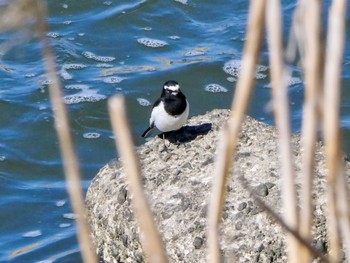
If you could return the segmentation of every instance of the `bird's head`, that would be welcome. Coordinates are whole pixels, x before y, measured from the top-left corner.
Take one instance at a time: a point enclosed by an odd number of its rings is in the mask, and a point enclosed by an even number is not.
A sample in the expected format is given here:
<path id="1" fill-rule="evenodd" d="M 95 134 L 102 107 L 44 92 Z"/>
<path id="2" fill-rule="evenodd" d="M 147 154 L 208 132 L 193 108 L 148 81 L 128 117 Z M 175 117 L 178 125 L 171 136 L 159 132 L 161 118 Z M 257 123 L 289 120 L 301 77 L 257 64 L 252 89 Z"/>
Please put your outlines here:
<path id="1" fill-rule="evenodd" d="M 173 80 L 168 80 L 170 81 L 165 82 L 163 88 L 164 92 L 168 94 L 174 95 L 176 96 L 179 92 L 180 94 L 180 87 L 178 83 L 179 82 L 177 82 Z"/>

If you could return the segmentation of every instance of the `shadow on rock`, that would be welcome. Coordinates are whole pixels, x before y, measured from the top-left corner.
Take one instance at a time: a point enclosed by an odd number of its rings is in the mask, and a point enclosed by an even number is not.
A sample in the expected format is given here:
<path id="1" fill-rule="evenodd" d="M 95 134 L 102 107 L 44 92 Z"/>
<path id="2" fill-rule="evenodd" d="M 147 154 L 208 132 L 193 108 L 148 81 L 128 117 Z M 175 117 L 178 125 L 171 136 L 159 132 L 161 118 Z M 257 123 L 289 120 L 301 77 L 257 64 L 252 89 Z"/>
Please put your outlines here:
<path id="1" fill-rule="evenodd" d="M 185 126 L 178 130 L 164 133 L 157 135 L 162 139 L 164 134 L 164 138 L 168 140 L 172 143 L 177 144 L 191 141 L 196 139 L 197 136 L 206 134 L 210 131 L 212 127 L 212 123 L 204 123 L 204 124 L 189 126 Z"/>

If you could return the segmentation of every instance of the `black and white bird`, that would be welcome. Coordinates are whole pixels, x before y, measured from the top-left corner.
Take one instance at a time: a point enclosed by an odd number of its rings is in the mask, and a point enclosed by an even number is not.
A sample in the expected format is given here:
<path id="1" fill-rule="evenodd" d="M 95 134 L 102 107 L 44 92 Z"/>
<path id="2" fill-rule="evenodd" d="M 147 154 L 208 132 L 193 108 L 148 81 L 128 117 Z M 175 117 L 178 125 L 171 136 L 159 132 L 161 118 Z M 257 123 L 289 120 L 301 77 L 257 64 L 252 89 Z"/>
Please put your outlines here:
<path id="1" fill-rule="evenodd" d="M 151 130 L 155 127 L 160 131 L 164 133 L 167 132 L 179 130 L 186 122 L 188 118 L 189 112 L 189 104 L 185 96 L 181 91 L 178 82 L 170 80 L 164 83 L 163 88 L 161 95 L 155 102 L 152 109 L 150 120 L 150 125 L 142 135 L 142 137 L 146 137 Z"/>

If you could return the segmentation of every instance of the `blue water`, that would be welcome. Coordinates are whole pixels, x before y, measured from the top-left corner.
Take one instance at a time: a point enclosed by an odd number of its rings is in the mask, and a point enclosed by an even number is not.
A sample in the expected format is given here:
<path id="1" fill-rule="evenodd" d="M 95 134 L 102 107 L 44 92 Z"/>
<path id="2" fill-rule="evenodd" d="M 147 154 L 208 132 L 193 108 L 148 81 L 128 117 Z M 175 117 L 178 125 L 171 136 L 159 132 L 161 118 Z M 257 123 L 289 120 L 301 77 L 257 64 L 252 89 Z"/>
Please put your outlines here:
<path id="1" fill-rule="evenodd" d="M 69 111 L 71 127 L 83 174 L 83 186 L 86 191 L 91 180 L 102 166 L 116 155 L 106 104 L 107 98 L 117 93 L 126 95 L 129 117 L 135 141 L 139 145 L 145 141 L 139 136 L 147 126 L 151 107 L 149 106 L 160 93 L 162 84 L 170 78 L 179 82 L 191 105 L 191 116 L 201 114 L 215 108 L 229 108 L 235 87 L 235 72 L 239 67 L 245 35 L 248 1 L 191 1 L 80 1 L 48 1 L 50 31 L 48 35 L 55 50 L 60 77 L 64 86 L 65 99 Z M 76 239 L 74 217 L 68 200 L 56 134 L 53 125 L 53 115 L 48 96 L 48 83 L 40 53 L 40 45 L 36 39 L 29 39 L 25 31 L 9 31 L 0 34 L 0 206 L 0 262 L 80 262 L 79 248 Z M 257 83 L 249 114 L 267 123 L 273 123 L 273 117 L 269 109 L 270 94 L 266 43 L 265 42 L 257 77 Z M 347 41 L 344 61 L 342 115 L 341 119 L 344 130 L 344 149 L 350 153 L 350 19 L 347 15 Z M 290 89 L 292 115 L 291 119 L 294 132 L 300 131 L 303 91 L 300 68 L 294 66 Z M 285 35 L 287 36 L 295 1 L 283 1 L 283 12 L 285 20 Z"/>

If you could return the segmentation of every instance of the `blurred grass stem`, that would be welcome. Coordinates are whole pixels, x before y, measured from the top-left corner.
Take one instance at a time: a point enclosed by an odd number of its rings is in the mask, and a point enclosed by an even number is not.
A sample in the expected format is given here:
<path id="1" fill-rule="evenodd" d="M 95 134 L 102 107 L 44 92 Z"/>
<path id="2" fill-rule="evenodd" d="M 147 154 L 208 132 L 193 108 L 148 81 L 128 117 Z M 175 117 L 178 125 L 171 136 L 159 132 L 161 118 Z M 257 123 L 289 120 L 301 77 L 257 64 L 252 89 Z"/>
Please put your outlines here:
<path id="1" fill-rule="evenodd" d="M 301 196 L 300 215 L 300 233 L 304 239 L 311 243 L 312 234 L 313 206 L 312 199 L 314 171 L 314 159 L 317 134 L 317 128 L 319 120 L 318 112 L 318 108 L 321 98 L 322 75 L 323 65 L 322 47 L 323 47 L 321 36 L 321 2 L 317 0 L 301 0 L 298 8 L 301 14 L 301 22 L 297 26 L 301 32 L 303 48 L 305 50 L 304 54 L 303 65 L 305 73 L 305 90 L 302 125 L 302 141 L 303 145 L 302 174 Z M 301 247 L 301 262 L 310 262 L 310 254 L 308 249 Z"/>
<path id="2" fill-rule="evenodd" d="M 330 8 L 328 26 L 328 33 L 326 45 L 326 52 L 324 90 L 324 105 L 327 105 L 327 110 L 324 111 L 324 131 L 326 151 L 326 157 L 328 172 L 328 216 L 327 214 L 329 247 L 330 258 L 332 262 L 339 262 L 341 259 L 341 255 L 340 228 L 347 253 L 348 261 L 350 257 L 350 237 L 349 202 L 348 187 L 344 178 L 344 167 L 343 156 L 341 151 L 340 112 L 341 85 L 342 65 L 343 59 L 346 27 L 345 22 L 346 0 L 334 0 Z"/>
<path id="3" fill-rule="evenodd" d="M 272 92 L 275 118 L 279 140 L 279 147 L 281 162 L 282 185 L 281 192 L 282 203 L 284 210 L 284 222 L 292 229 L 299 229 L 297 207 L 297 199 L 294 179 L 295 177 L 292 153 L 290 141 L 291 136 L 290 127 L 290 121 L 289 102 L 287 88 L 287 75 L 286 68 L 283 61 L 282 30 L 282 24 L 281 5 L 280 0 L 269 0 L 266 8 L 267 28 L 271 76 Z M 286 238 L 288 256 L 289 262 L 296 263 L 300 262 L 299 244 L 296 238 L 288 232 Z"/>
<path id="4" fill-rule="evenodd" d="M 250 101 L 251 95 L 253 90 L 256 66 L 259 56 L 263 32 L 265 17 L 265 0 L 258 1 L 252 0 L 250 3 L 247 31 L 247 40 L 244 49 L 242 63 L 242 69 L 237 84 L 229 119 L 223 128 L 218 147 L 218 153 L 215 164 L 213 175 L 213 188 L 209 203 L 208 218 L 208 262 L 213 263 L 217 263 L 221 262 L 219 227 L 225 198 L 226 186 L 229 175 L 229 171 L 233 168 L 232 159 L 236 147 L 241 126 Z"/>
<path id="5" fill-rule="evenodd" d="M 37 27 L 42 46 L 42 52 L 47 73 L 51 83 L 49 86 L 49 93 L 54 115 L 55 126 L 58 136 L 63 162 L 64 170 L 67 182 L 67 188 L 74 212 L 77 216 L 77 232 L 83 260 L 87 263 L 92 263 L 97 262 L 97 257 L 90 236 L 90 228 L 86 218 L 86 214 L 83 191 L 82 192 L 80 177 L 80 170 L 71 135 L 70 130 L 67 111 L 63 99 L 61 83 L 56 73 L 57 73 L 54 53 L 51 47 L 48 39 L 46 35 L 47 31 L 46 16 L 46 5 L 41 1 L 35 1 L 36 6 L 38 11 L 37 14 L 38 23 Z"/>
<path id="6" fill-rule="evenodd" d="M 125 168 L 127 179 L 128 187 L 131 195 L 131 199 L 136 219 L 140 228 L 140 240 L 145 253 L 149 262 L 156 263 L 164 263 L 169 262 L 163 247 L 162 240 L 156 226 L 152 212 L 148 203 L 146 194 L 144 193 L 139 163 L 135 151 L 130 129 L 127 121 L 124 98 L 118 95 L 110 99 L 108 103 L 112 126 L 116 141 L 116 146 L 120 155 Z"/>

